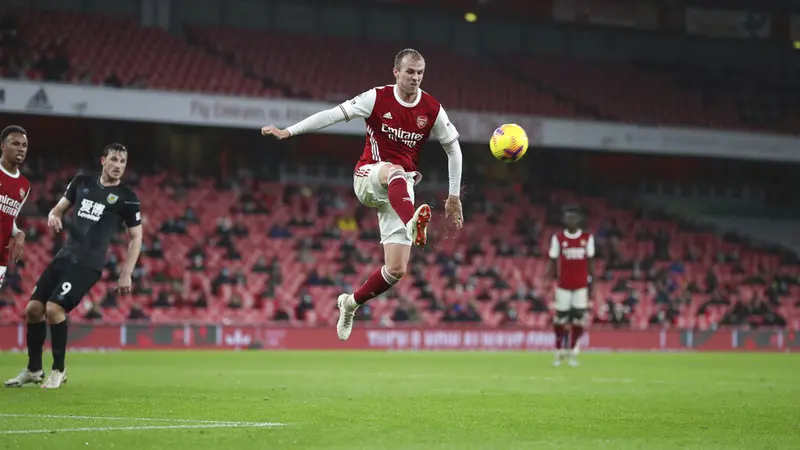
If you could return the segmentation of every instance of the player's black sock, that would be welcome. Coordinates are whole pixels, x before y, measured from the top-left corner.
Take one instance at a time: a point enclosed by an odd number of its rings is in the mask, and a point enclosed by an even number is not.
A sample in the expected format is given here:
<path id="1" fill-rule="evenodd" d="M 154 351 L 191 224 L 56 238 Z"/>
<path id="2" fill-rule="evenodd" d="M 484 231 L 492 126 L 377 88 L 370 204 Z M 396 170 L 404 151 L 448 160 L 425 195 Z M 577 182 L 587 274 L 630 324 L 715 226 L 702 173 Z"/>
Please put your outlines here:
<path id="1" fill-rule="evenodd" d="M 57 324 L 53 324 L 50 326 L 52 345 L 53 361 L 52 370 L 58 370 L 63 372 L 65 368 L 65 357 L 67 342 L 67 333 L 68 335 L 67 321 L 65 320 Z"/>
<path id="2" fill-rule="evenodd" d="M 28 370 L 31 372 L 36 372 L 42 370 L 43 365 L 42 360 L 43 347 L 46 340 L 47 332 L 47 325 L 45 321 L 35 323 L 28 323 L 27 326 L 26 339 L 29 359 L 28 364 Z"/>

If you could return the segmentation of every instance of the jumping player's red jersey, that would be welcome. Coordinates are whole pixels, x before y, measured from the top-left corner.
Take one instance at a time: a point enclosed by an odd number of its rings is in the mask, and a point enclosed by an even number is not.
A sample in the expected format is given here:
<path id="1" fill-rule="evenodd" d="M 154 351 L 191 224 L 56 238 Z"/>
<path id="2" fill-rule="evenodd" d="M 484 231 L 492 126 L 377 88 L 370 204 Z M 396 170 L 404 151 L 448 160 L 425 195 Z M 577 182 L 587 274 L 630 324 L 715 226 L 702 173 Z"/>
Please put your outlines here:
<path id="1" fill-rule="evenodd" d="M 4 167 L 0 166 L 0 266 L 8 266 L 8 244 L 11 237 L 15 221 L 30 192 L 30 183 L 27 178 L 23 176 L 19 170 L 14 174 L 7 171 Z"/>
<path id="2" fill-rule="evenodd" d="M 397 96 L 395 84 L 371 89 L 350 100 L 339 105 L 348 121 L 358 117 L 365 118 L 367 133 L 364 151 L 355 168 L 379 162 L 388 162 L 402 166 L 406 172 L 416 172 L 418 158 L 422 146 L 430 137 L 438 140 L 445 146 L 457 140 L 459 136 L 440 103 L 430 95 L 420 89 L 414 102 L 406 103 Z"/>
<path id="3" fill-rule="evenodd" d="M 559 259 L 559 272 L 558 287 L 568 290 L 575 290 L 584 288 L 588 286 L 588 259 L 594 257 L 595 251 L 594 238 L 590 233 L 578 230 L 573 234 L 563 230 L 552 237 L 549 253 L 550 259 Z"/>

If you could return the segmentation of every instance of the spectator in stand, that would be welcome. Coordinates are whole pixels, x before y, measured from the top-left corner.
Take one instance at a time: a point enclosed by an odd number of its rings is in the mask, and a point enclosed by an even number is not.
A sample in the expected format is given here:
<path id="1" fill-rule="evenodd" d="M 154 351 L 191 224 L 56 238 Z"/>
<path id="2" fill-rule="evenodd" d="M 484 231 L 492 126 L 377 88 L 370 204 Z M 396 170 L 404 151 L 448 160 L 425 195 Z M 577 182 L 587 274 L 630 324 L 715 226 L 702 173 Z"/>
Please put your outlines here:
<path id="1" fill-rule="evenodd" d="M 23 291 L 22 286 L 22 278 L 18 271 L 17 266 L 13 265 L 8 267 L 4 280 L 3 284 L 10 290 L 17 294 L 22 294 Z"/>
<path id="2" fill-rule="evenodd" d="M 254 264 L 251 269 L 252 272 L 257 273 L 268 273 L 269 269 L 268 265 L 267 264 L 265 256 L 264 257 L 263 255 L 258 258 Z"/>
<path id="3" fill-rule="evenodd" d="M 419 321 L 420 319 L 419 313 L 415 305 L 405 297 L 400 297 L 398 304 L 393 313 L 391 320 L 394 322 L 406 322 L 415 323 Z"/>
<path id="4" fill-rule="evenodd" d="M 285 301 L 281 301 L 277 307 L 276 306 L 275 312 L 273 316 L 273 320 L 278 321 L 290 321 L 290 314 L 289 316 L 287 305 Z"/>
<path id="5" fill-rule="evenodd" d="M 341 232 L 354 232 L 358 231 L 358 224 L 354 216 L 344 215 L 337 220 L 337 226 Z"/>
<path id="6" fill-rule="evenodd" d="M 708 269 L 706 273 L 705 280 L 706 289 L 705 293 L 710 294 L 717 290 L 719 286 L 719 283 L 716 275 L 712 269 Z"/>
<path id="7" fill-rule="evenodd" d="M 102 311 L 94 301 L 87 301 L 84 305 L 85 311 L 84 318 L 91 320 L 98 320 L 103 318 Z"/>
<path id="8" fill-rule="evenodd" d="M 131 306 L 128 317 L 128 320 L 139 321 L 145 321 L 150 319 L 145 313 L 142 307 L 139 303 L 135 303 Z"/>
<path id="9" fill-rule="evenodd" d="M 117 302 L 118 300 L 116 290 L 112 288 L 108 288 L 104 297 L 100 305 L 105 308 L 114 307 L 118 306 Z"/>
<path id="10" fill-rule="evenodd" d="M 311 296 L 309 292 L 304 288 L 301 292 L 300 300 L 295 307 L 295 319 L 301 322 L 307 320 L 307 313 L 314 310 L 314 304 Z"/>
<path id="11" fill-rule="evenodd" d="M 103 84 L 108 87 L 116 88 L 120 88 L 124 85 L 121 80 L 116 73 L 117 72 L 112 72 L 103 80 Z"/>

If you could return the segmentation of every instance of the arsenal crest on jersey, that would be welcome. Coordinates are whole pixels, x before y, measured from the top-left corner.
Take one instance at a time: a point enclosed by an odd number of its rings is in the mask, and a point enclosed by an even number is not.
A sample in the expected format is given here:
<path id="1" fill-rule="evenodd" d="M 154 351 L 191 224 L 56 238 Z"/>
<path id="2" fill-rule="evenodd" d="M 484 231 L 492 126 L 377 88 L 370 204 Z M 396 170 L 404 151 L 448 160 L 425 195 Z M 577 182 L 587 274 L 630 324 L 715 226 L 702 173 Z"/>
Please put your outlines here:
<path id="1" fill-rule="evenodd" d="M 416 122 L 417 126 L 421 129 L 423 128 L 427 125 L 428 121 L 428 118 L 424 116 L 419 116 L 416 118 Z"/>
<path id="2" fill-rule="evenodd" d="M 20 198 L 23 199 L 25 198 L 26 193 L 25 189 L 21 188 L 19 192 L 20 192 Z"/>

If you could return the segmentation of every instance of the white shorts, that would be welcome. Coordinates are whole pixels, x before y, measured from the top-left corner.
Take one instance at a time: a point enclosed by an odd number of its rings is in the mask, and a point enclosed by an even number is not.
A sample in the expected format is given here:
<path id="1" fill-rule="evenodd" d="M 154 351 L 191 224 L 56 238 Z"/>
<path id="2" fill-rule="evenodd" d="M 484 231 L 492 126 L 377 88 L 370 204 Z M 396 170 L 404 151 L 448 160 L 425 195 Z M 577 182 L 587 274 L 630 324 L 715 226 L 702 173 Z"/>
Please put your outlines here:
<path id="1" fill-rule="evenodd" d="M 354 174 L 354 191 L 359 201 L 366 206 L 376 208 L 381 236 L 381 244 L 393 243 L 411 246 L 411 238 L 407 232 L 405 224 L 390 205 L 387 190 L 379 181 L 379 171 L 381 166 L 390 163 L 380 162 L 359 167 Z M 420 177 L 417 172 L 406 173 L 409 196 L 413 203 L 415 199 L 414 186 Z"/>
<path id="2" fill-rule="evenodd" d="M 5 266 L 0 266 L 0 287 L 2 287 L 4 283 L 5 280 L 5 276 L 7 271 L 7 267 Z"/>
<path id="3" fill-rule="evenodd" d="M 583 288 L 575 290 L 568 290 L 556 287 L 555 298 L 555 305 L 556 311 L 566 312 L 572 309 L 588 309 L 588 288 Z"/>

